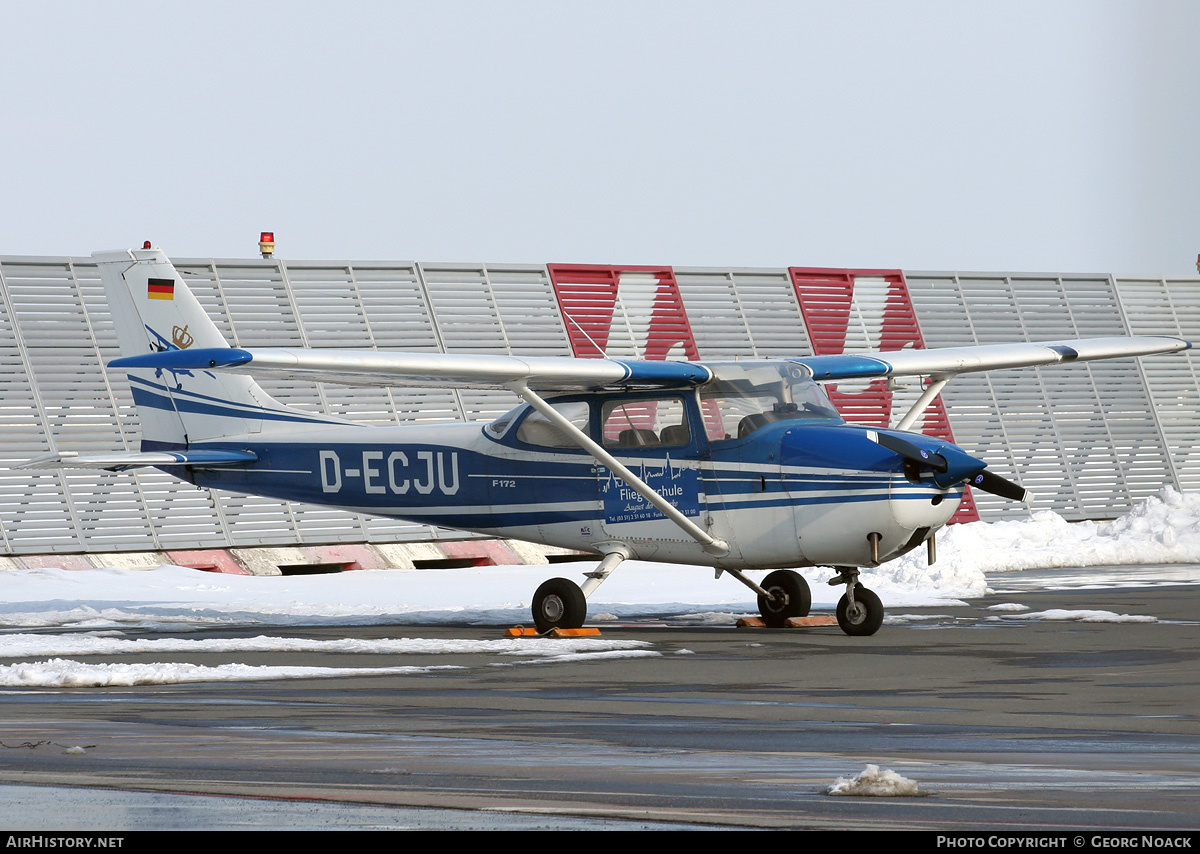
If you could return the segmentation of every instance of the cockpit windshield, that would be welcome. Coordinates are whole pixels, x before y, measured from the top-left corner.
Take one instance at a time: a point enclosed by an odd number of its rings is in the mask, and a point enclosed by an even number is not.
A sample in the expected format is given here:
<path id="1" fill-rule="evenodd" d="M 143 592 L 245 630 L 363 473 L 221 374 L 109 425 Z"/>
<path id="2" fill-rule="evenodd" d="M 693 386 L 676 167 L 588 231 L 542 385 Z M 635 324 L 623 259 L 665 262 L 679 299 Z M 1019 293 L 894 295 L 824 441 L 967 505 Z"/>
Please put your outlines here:
<path id="1" fill-rule="evenodd" d="M 799 365 L 781 361 L 769 363 L 724 364 L 710 365 L 714 378 L 699 389 L 703 417 L 710 441 L 743 438 L 768 424 L 787 419 L 825 419 L 842 420 L 821 386 Z"/>

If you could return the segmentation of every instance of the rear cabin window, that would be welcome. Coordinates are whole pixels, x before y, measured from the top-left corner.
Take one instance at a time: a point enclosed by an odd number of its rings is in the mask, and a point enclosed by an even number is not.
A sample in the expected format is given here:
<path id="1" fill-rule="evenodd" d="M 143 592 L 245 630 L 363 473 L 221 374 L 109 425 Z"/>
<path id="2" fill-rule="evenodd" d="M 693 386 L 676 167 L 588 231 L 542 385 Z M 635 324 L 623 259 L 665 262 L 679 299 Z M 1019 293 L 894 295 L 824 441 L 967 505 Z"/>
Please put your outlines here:
<path id="1" fill-rule="evenodd" d="M 683 402 L 679 397 L 644 399 L 616 400 L 604 403 L 601 414 L 603 443 L 606 448 L 675 447 L 687 445 L 691 438 Z"/>

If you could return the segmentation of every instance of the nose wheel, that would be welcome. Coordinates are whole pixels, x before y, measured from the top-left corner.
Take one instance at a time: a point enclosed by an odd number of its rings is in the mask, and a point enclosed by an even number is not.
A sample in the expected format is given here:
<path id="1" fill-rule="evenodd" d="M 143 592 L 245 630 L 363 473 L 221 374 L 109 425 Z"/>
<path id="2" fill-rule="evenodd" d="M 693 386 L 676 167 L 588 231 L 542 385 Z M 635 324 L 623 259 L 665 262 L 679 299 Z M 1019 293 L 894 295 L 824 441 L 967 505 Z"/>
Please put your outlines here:
<path id="1" fill-rule="evenodd" d="M 839 600 L 836 610 L 837 622 L 844 633 L 850 636 L 867 636 L 875 634 L 881 626 L 884 618 L 884 609 L 880 598 L 872 591 L 858 584 L 857 579 L 859 574 L 857 568 L 841 567 L 837 577 L 829 581 L 830 586 L 845 583 L 847 590 Z"/>

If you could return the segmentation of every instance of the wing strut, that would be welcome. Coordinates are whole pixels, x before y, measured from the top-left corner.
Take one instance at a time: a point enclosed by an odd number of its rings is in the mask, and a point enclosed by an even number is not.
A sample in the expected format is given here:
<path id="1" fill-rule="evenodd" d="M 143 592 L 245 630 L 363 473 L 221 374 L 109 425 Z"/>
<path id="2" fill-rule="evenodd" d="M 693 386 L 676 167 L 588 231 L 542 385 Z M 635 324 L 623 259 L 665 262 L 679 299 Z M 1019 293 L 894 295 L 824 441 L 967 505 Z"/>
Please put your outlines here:
<path id="1" fill-rule="evenodd" d="M 924 412 L 933 400 L 947 384 L 953 375 L 949 375 L 934 379 L 908 411 L 892 429 L 903 431 L 908 431 L 915 422 Z"/>
<path id="2" fill-rule="evenodd" d="M 626 467 L 534 392 L 523 382 L 510 383 L 509 388 L 569 436 L 583 449 L 627 484 L 686 533 L 702 545 L 705 552 L 719 556 L 729 554 L 729 545 L 722 539 L 713 537 L 693 522 Z"/>

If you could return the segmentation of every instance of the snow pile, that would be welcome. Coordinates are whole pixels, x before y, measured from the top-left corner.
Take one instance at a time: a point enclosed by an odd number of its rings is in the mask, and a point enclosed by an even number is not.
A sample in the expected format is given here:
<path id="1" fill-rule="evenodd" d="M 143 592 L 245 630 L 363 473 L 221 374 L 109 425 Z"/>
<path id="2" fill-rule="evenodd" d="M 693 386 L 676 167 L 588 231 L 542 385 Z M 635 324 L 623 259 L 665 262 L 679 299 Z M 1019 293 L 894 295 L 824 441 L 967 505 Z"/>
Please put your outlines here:
<path id="1" fill-rule="evenodd" d="M 1182 493 L 1165 486 L 1158 495 L 1145 500 L 1120 518 L 1108 523 L 1084 522 L 1070 523 L 1052 511 L 1039 511 L 1026 520 L 969 523 L 946 528 L 938 535 L 938 561 L 933 567 L 949 577 L 962 579 L 977 574 L 1064 567 L 1200 563 L 1200 493 Z M 882 567 L 896 580 L 926 572 L 924 551 L 918 550 Z"/>
<path id="2" fill-rule="evenodd" d="M 881 770 L 877 765 L 868 764 L 862 773 L 851 779 L 840 777 L 826 790 L 826 794 L 838 796 L 896 797 L 914 797 L 926 795 L 919 788 L 917 783 L 888 769 Z"/>
<path id="3" fill-rule="evenodd" d="M 0 636 L 0 654 L 7 658 L 47 656 L 47 660 L 0 666 L 0 686 L 14 688 L 100 687 L 177 684 L 220 681 L 233 682 L 382 675 L 420 675 L 467 669 L 460 665 L 400 665 L 384 667 L 337 667 L 248 665 L 234 662 L 215 665 L 200 665 L 170 661 L 90 664 L 60 657 L 133 653 L 164 655 L 180 652 L 231 653 L 304 652 L 388 655 L 466 654 L 492 656 L 483 666 L 537 665 L 552 662 L 658 657 L 663 655 L 644 641 L 619 641 L 600 638 L 537 639 L 527 638 L 484 640 L 458 639 L 343 639 L 321 640 L 279 637 L 189 639 L 183 638 L 123 638 L 118 636 L 15 634 Z"/>
<path id="4" fill-rule="evenodd" d="M 78 571 L 49 568 L 4 571 L 5 594 L 0 604 L 0 629 L 66 627 L 91 630 L 138 628 L 178 631 L 218 626 L 367 625 L 530 625 L 530 596 L 546 578 L 558 574 L 579 580 L 588 563 L 577 567 L 499 566 L 443 570 L 367 570 L 315 576 L 271 577 L 217 575 L 169 565 L 152 570 L 102 569 Z M 715 580 L 712 569 L 627 560 L 588 602 L 595 623 L 647 616 L 728 625 L 739 616 L 758 614 L 753 592 L 727 575 Z M 941 590 L 929 576 L 903 584 L 888 600 L 891 604 L 915 606 L 943 602 L 973 588 L 974 576 Z M 824 568 L 806 569 L 815 608 L 831 610 L 844 589 L 826 585 L 833 572 Z"/>
<path id="5" fill-rule="evenodd" d="M 1140 615 L 1118 614 L 1109 611 L 1099 610 L 1076 610 L 1052 609 L 1036 613 L 1031 611 L 1011 616 L 1006 615 L 986 618 L 991 620 L 1050 621 L 1070 621 L 1092 623 L 1148 623 L 1159 622 L 1156 617 L 1149 615 Z"/>
<path id="6" fill-rule="evenodd" d="M 52 659 L 47 661 L 0 666 L 0 685 L 11 688 L 120 687 L 208 682 L 234 682 L 337 677 L 341 676 L 404 675 L 423 674 L 441 670 L 463 670 L 455 665 L 426 666 L 402 666 L 382 668 L 284 667 L 248 665 L 235 663 L 212 666 L 163 662 L 131 664 L 87 664 L 61 659 Z"/>
<path id="7" fill-rule="evenodd" d="M 538 658 L 650 649 L 653 645 L 647 641 L 615 640 L 599 637 L 563 638 L 436 639 L 422 638 L 363 638 L 317 639 L 269 636 L 216 638 L 126 638 L 118 633 L 53 635 L 15 633 L 0 635 L 0 653 L 6 658 L 129 654 L 198 653 L 242 653 L 297 652 L 390 655 L 470 654 Z"/>
<path id="8" fill-rule="evenodd" d="M 365 625 L 529 625 L 529 597 L 545 579 L 558 573 L 579 580 L 590 564 L 574 566 L 495 566 L 449 570 L 378 570 L 316 576 L 270 577 L 218 575 L 177 567 L 146 570 L 102 569 L 80 572 L 49 568 L 5 571 L 0 629 L 64 627 L 91 629 L 135 627 L 173 631 L 216 626 Z M 1200 581 L 1192 564 L 1200 563 L 1200 493 L 1182 494 L 1166 488 L 1111 524 L 1069 523 L 1050 511 L 1037 513 L 1031 519 L 951 526 L 939 535 L 937 563 L 927 567 L 924 548 L 861 574 L 862 583 L 879 593 L 890 609 L 955 604 L 987 593 L 988 573 L 1080 566 L 1180 565 L 1172 584 Z M 714 581 L 712 569 L 631 560 L 624 563 L 588 601 L 593 622 L 649 617 L 726 625 L 740 616 L 757 614 L 754 593 L 727 575 Z M 828 585 L 830 568 L 804 568 L 816 611 L 832 610 L 844 588 Z M 1073 584 L 1155 583 L 1133 577 L 1135 573 L 1088 569 L 1071 579 Z"/>

